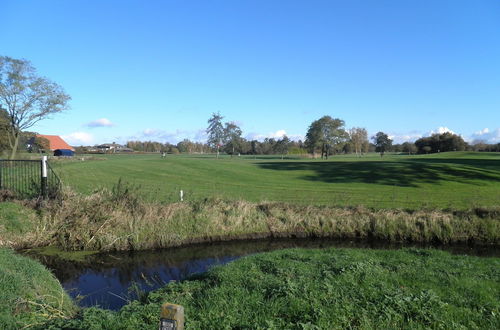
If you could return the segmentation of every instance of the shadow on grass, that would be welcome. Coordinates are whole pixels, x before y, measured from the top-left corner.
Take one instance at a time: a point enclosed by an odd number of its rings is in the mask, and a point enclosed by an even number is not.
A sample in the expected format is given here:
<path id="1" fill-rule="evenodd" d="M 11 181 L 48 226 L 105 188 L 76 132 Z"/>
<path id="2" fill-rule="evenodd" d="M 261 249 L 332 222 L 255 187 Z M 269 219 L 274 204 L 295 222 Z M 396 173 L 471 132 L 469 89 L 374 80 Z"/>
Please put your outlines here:
<path id="1" fill-rule="evenodd" d="M 401 161 L 356 161 L 352 162 L 322 161 L 280 162 L 264 162 L 255 164 L 264 169 L 283 171 L 303 171 L 310 172 L 300 178 L 312 181 L 320 181 L 330 183 L 370 183 L 395 186 L 416 187 L 423 183 L 431 183 L 436 184 L 443 183 L 448 181 L 479 185 L 489 182 L 500 182 L 500 160 L 478 159 L 414 159 Z"/>

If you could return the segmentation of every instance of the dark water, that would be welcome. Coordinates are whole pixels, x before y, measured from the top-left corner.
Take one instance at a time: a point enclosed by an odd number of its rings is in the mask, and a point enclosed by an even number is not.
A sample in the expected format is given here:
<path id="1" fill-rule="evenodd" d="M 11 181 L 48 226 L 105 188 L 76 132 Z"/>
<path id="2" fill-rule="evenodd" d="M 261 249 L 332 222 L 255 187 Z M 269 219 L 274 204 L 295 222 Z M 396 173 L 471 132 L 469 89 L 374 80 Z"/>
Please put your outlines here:
<path id="1" fill-rule="evenodd" d="M 89 256 L 82 262 L 62 260 L 58 258 L 38 255 L 31 255 L 51 269 L 71 296 L 77 300 L 81 306 L 96 306 L 116 310 L 147 292 L 157 289 L 172 281 L 182 280 L 195 273 L 205 272 L 212 266 L 226 263 L 246 255 L 286 248 L 316 248 L 339 247 L 393 249 L 401 248 L 402 245 L 375 242 L 308 239 L 275 239 L 271 240 L 238 241 L 192 245 L 184 247 L 160 250 L 134 252 L 106 253 Z M 500 251 L 495 248 L 462 246 L 440 247 L 454 253 L 471 255 L 500 257 Z M 417 247 L 425 247 L 416 245 L 411 245 Z"/>

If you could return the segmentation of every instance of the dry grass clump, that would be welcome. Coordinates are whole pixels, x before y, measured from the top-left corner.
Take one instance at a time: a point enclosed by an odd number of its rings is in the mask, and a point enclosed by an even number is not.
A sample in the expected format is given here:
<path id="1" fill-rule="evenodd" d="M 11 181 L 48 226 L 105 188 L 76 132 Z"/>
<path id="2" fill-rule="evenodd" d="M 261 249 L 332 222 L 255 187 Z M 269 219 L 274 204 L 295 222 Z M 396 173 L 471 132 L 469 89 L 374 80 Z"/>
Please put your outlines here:
<path id="1" fill-rule="evenodd" d="M 453 243 L 464 242 L 482 244 L 500 244 L 500 211 L 496 209 L 485 209 L 456 212 L 432 210 L 411 211 L 399 210 L 374 210 L 362 207 L 350 208 L 340 208 L 321 206 L 304 206 L 270 202 L 257 203 L 242 201 L 229 201 L 218 199 L 207 199 L 189 202 L 165 203 L 143 201 L 135 186 L 119 182 L 112 190 L 102 189 L 87 196 L 65 189 L 60 199 L 47 202 L 42 207 L 33 205 L 38 211 L 38 217 L 31 230 L 18 237 L 8 245 L 18 247 L 56 245 L 68 250 L 134 250 L 171 247 L 189 243 L 248 238 L 277 237 L 318 237 L 379 239 L 392 242 Z"/>

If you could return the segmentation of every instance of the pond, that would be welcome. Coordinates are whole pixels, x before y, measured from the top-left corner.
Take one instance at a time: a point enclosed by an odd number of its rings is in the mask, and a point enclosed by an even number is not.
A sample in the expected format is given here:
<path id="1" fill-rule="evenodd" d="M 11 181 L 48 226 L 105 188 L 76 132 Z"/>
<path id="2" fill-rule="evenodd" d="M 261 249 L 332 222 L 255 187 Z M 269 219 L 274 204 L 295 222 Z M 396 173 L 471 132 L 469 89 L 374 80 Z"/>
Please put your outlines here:
<path id="1" fill-rule="evenodd" d="M 128 252 L 100 253 L 88 256 L 82 261 L 74 261 L 52 256 L 45 256 L 31 251 L 26 253 L 40 261 L 52 270 L 69 294 L 83 307 L 96 306 L 116 310 L 131 301 L 150 291 L 157 289 L 172 281 L 182 280 L 193 274 L 207 271 L 211 266 L 223 264 L 247 255 L 286 248 L 320 248 L 335 247 L 393 249 L 401 248 L 402 245 L 377 242 L 348 240 L 298 239 L 267 239 L 266 240 L 236 241 L 191 245 L 183 247 L 160 250 Z M 483 256 L 500 256 L 500 251 L 495 248 L 468 246 L 436 246 L 454 253 Z M 420 245 L 404 245 L 415 247 L 425 247 Z"/>

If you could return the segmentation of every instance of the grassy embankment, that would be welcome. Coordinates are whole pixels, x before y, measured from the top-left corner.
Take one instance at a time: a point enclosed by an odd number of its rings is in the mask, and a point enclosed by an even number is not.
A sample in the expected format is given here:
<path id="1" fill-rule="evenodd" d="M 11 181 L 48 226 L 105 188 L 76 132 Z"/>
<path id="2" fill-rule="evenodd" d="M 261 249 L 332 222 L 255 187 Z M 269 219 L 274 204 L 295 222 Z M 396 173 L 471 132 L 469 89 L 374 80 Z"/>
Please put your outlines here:
<path id="1" fill-rule="evenodd" d="M 83 309 L 73 320 L 53 320 L 50 325 L 55 328 L 88 329 L 155 329 L 158 325 L 159 308 L 164 301 L 181 304 L 186 308 L 186 329 L 228 329 L 232 328 L 267 329 L 330 329 L 361 328 L 365 329 L 438 328 L 450 329 L 463 328 L 498 329 L 500 325 L 500 284 L 500 260 L 496 258 L 482 258 L 466 256 L 454 256 L 443 251 L 410 249 L 393 251 L 373 250 L 330 249 L 326 250 L 284 250 L 247 257 L 179 283 L 172 283 L 161 289 L 148 295 L 140 301 L 135 301 L 116 312 L 94 308 Z"/>
<path id="2" fill-rule="evenodd" d="M 178 201 L 179 189 L 185 190 L 185 199 L 191 201 L 214 197 L 225 200 L 243 200 L 253 202 L 273 201 L 304 205 L 321 205 L 341 207 L 350 206 L 360 206 L 379 209 L 408 209 L 419 210 L 423 208 L 456 209 L 468 209 L 472 207 L 488 207 L 500 204 L 500 153 L 478 153 L 452 152 L 439 154 L 410 156 L 398 155 L 387 155 L 382 158 L 375 153 L 358 159 L 352 155 L 335 156 L 327 161 L 315 159 L 282 159 L 265 156 L 255 158 L 249 157 L 216 159 L 211 155 L 190 156 L 170 155 L 164 160 L 158 155 L 102 155 L 103 161 L 62 161 L 54 164 L 64 183 L 79 192 L 89 194 L 98 187 L 110 188 L 120 179 L 141 186 L 142 194 L 151 201 Z"/>
<path id="3" fill-rule="evenodd" d="M 29 207 L 0 205 L 0 216 L 14 208 L 19 212 L 17 223 L 7 216 L 0 227 L 0 245 L 18 248 L 53 245 L 69 250 L 119 250 L 169 247 L 195 242 L 242 238 L 303 236 L 316 237 L 368 238 L 392 241 L 498 244 L 500 240 L 500 210 L 498 206 L 500 195 L 500 154 L 444 153 L 439 155 L 369 157 L 358 159 L 351 156 L 337 157 L 332 161 L 306 160 L 239 159 L 174 156 L 163 159 L 156 155 L 118 155 L 102 156 L 104 160 L 76 161 L 60 161 L 56 166 L 65 183 L 79 192 L 66 191 L 61 201 L 53 201 L 35 211 Z M 177 193 L 182 188 L 187 192 L 185 203 L 177 202 Z M 136 185 L 116 184 L 121 176 Z"/>
<path id="4" fill-rule="evenodd" d="M 3 329 L 18 329 L 42 324 L 53 318 L 62 318 L 69 317 L 77 311 L 76 307 L 55 277 L 43 266 L 37 262 L 29 258 L 17 255 L 13 251 L 4 248 L 0 248 L 0 327 Z"/>
<path id="5" fill-rule="evenodd" d="M 319 237 L 377 239 L 392 242 L 453 243 L 500 244 L 500 209 L 496 208 L 455 211 L 424 210 L 418 211 L 392 210 L 373 210 L 361 207 L 353 208 L 338 208 L 323 206 L 309 206 L 270 202 L 258 203 L 212 199 L 190 202 L 162 203 L 143 201 L 135 190 L 124 184 L 118 184 L 112 191 L 104 190 L 89 195 L 67 192 L 62 200 L 50 202 L 35 211 L 29 207 L 11 202 L 0 204 L 0 246 L 23 248 L 54 245 L 67 250 L 135 250 L 170 247 L 189 243 L 246 238 L 279 237 Z"/>

